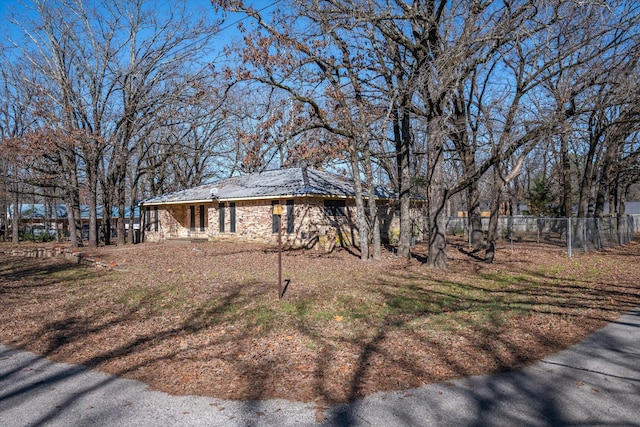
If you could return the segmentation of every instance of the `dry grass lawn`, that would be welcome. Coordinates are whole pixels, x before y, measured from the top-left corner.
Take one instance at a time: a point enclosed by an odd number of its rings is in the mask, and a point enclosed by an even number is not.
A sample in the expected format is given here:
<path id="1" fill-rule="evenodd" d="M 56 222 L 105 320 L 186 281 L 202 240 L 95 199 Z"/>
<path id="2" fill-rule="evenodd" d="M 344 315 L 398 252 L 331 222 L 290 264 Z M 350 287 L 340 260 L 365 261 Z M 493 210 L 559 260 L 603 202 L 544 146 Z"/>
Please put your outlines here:
<path id="1" fill-rule="evenodd" d="M 277 253 L 272 247 L 217 242 L 198 244 L 151 244 L 101 248 L 93 252 L 119 265 L 116 269 L 107 270 L 67 263 L 63 258 L 45 259 L 22 258 L 1 254 L 9 245 L 0 246 L 0 343 L 33 351 L 54 360 L 82 364 L 101 371 L 146 382 L 154 388 L 176 394 L 199 394 L 231 399 L 282 398 L 326 404 L 349 401 L 377 391 L 409 389 L 427 383 L 519 368 L 576 342 L 614 318 L 640 304 L 640 244 L 567 258 L 565 249 L 549 245 L 523 244 L 499 247 L 494 265 L 482 263 L 454 244 L 449 248 L 451 271 L 430 271 L 422 262 L 426 248 L 416 246 L 416 259 L 400 260 L 389 254 L 380 262 L 363 262 L 344 249 L 328 254 L 312 251 L 292 251 L 283 253 L 283 277 L 292 280 L 282 300 L 277 299 Z"/>

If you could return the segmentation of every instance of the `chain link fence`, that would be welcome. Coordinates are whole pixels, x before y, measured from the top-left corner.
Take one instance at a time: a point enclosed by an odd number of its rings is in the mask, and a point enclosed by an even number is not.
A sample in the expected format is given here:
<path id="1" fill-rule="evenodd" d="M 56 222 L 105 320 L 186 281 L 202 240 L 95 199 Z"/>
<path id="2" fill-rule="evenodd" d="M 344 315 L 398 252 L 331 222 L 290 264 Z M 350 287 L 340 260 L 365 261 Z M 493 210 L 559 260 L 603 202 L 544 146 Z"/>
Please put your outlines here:
<path id="1" fill-rule="evenodd" d="M 553 245 L 566 247 L 569 256 L 576 252 L 585 252 L 603 249 L 625 244 L 633 240 L 636 232 L 640 231 L 640 215 L 626 215 L 622 217 L 584 218 L 548 218 L 517 216 L 500 217 L 498 225 L 498 236 L 503 239 L 509 241 L 512 246 L 526 242 L 545 243 Z M 447 233 L 451 235 L 463 235 L 470 240 L 468 218 L 451 218 L 447 222 Z M 482 226 L 486 236 L 489 223 L 489 218 L 482 218 Z"/>

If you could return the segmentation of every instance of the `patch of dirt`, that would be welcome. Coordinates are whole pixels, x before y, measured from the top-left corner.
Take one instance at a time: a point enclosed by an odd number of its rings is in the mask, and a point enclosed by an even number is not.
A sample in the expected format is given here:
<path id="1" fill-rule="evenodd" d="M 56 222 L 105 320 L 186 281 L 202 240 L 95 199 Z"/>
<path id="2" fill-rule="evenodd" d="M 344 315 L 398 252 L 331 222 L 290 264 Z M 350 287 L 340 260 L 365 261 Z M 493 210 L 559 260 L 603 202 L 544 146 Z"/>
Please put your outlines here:
<path id="1" fill-rule="evenodd" d="M 640 245 L 635 242 L 623 247 L 568 258 L 563 247 L 531 243 L 499 246 L 495 264 L 485 264 L 466 251 L 463 243 L 454 241 L 449 249 L 450 271 L 430 271 L 423 263 L 427 248 L 418 245 L 411 260 L 398 259 L 388 252 L 381 261 L 362 262 L 349 251 L 339 250 L 329 254 L 313 251 L 290 251 L 282 254 L 283 278 L 292 280 L 282 300 L 278 299 L 278 252 L 271 247 L 236 243 L 156 244 L 99 248 L 91 253 L 118 264 L 118 269 L 106 270 L 67 263 L 63 258 L 27 259 L 0 254 L 0 343 L 33 351 L 54 360 L 82 364 L 101 371 L 146 382 L 153 388 L 175 394 L 194 394 L 241 400 L 282 398 L 324 405 L 350 401 L 378 391 L 407 389 L 437 381 L 520 368 L 575 343 L 628 310 L 640 306 Z"/>

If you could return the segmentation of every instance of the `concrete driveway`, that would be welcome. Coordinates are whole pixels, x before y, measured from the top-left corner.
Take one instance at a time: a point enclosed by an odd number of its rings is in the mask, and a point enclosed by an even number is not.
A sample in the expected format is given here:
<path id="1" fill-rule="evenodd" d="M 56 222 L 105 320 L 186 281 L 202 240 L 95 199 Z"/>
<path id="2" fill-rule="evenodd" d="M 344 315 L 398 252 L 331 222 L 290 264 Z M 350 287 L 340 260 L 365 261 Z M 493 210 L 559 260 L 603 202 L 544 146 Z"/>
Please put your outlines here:
<path id="1" fill-rule="evenodd" d="M 640 426 L 640 309 L 628 314 L 592 335 L 582 343 L 547 358 L 524 370 L 495 375 L 474 377 L 427 386 L 403 392 L 379 393 L 352 404 L 318 410 L 315 405 L 281 400 L 247 402 L 229 401 L 197 396 L 174 396 L 149 390 L 145 384 L 94 372 L 78 366 L 50 362 L 31 353 L 0 346 L 0 425 L 5 426 L 245 426 L 429 426 L 437 425 L 472 426 L 562 426 L 569 425 L 590 426 L 597 425 Z"/>

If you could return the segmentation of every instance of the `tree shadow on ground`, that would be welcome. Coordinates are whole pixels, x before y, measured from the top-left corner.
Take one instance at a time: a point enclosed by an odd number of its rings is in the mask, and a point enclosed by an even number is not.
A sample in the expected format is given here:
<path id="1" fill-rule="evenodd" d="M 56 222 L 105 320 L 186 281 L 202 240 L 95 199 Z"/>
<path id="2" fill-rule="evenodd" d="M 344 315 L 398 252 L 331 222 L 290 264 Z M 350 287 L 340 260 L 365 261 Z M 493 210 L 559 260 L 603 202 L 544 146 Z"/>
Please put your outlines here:
<path id="1" fill-rule="evenodd" d="M 246 399 L 248 408 L 257 400 L 277 396 L 287 398 L 298 384 L 290 384 L 290 389 L 278 389 L 273 381 L 278 374 L 287 371 L 298 372 L 309 390 L 307 397 L 322 407 L 357 401 L 373 390 L 404 390 L 428 383 L 480 374 L 479 367 L 491 367 L 490 372 L 502 372 L 522 367 L 569 344 L 555 328 L 569 326 L 571 317 L 603 323 L 614 313 L 639 304 L 638 289 L 588 287 L 579 280 L 544 284 L 538 283 L 551 278 L 523 268 L 511 276 L 479 276 L 482 281 L 505 282 L 503 287 L 495 288 L 405 266 L 400 262 L 384 269 L 384 275 L 367 284 L 379 297 L 384 310 L 382 316 L 363 320 L 353 317 L 349 322 L 360 321 L 362 328 L 351 333 L 330 335 L 313 321 L 318 312 L 307 313 L 304 304 L 295 300 L 278 306 L 272 287 L 259 279 L 239 278 L 225 284 L 223 291 L 204 297 L 183 316 L 176 316 L 177 321 L 168 321 L 162 317 L 160 289 L 151 286 L 132 302 L 97 317 L 71 310 L 63 316 L 44 323 L 27 338 L 13 344 L 23 348 L 39 348 L 42 356 L 55 358 L 71 349 L 78 349 L 74 362 L 129 378 L 152 379 L 151 370 L 168 376 L 173 369 L 176 381 L 189 385 L 183 391 L 204 390 L 196 375 L 187 377 L 179 368 L 181 361 L 194 361 L 205 370 L 226 368 L 225 375 L 210 377 L 237 391 L 228 394 L 233 398 Z M 0 274 L 0 289 L 22 292 L 33 290 L 23 282 L 31 277 L 45 279 L 53 272 L 78 269 L 83 279 L 95 272 L 82 266 L 66 266 L 39 268 L 35 265 L 16 268 L 16 272 Z M 142 327 L 133 337 L 121 337 L 103 351 L 83 353 L 83 343 L 91 337 L 104 337 L 133 322 Z M 294 340 L 302 339 L 314 350 L 301 355 L 307 358 L 284 367 Z M 280 333 L 270 335 L 272 342 L 261 340 L 273 324 L 291 317 L 298 319 Z M 545 314 L 549 324 L 529 324 L 527 313 Z M 456 333 L 428 334 L 430 325 L 438 326 L 438 322 Z M 68 400 L 62 407 L 69 407 L 84 393 L 91 393 L 102 386 L 95 385 Z M 12 391 L 11 397 L 28 395 L 36 385 Z M 52 382 L 78 375 L 80 371 L 70 368 Z M 509 335 L 507 326 L 515 318 L 519 336 Z M 56 407 L 38 422 L 44 423 L 56 418 Z M 602 302 L 614 297 L 617 302 L 628 298 L 621 307 Z M 557 412 L 552 402 L 542 402 L 551 416 Z M 338 423 L 350 423 L 345 415 L 332 418 Z M 515 385 L 527 392 L 526 380 Z M 595 323 L 585 322 L 585 334 Z M 214 394 L 221 390 L 211 386 L 208 392 Z M 235 322 L 243 321 L 245 326 L 238 328 Z M 254 316 L 272 316 L 265 320 Z M 191 338 L 205 336 L 204 341 Z M 487 410 L 480 401 L 481 412 Z M 257 310 L 261 304 L 268 309 Z M 250 253 L 260 257 L 260 251 Z"/>

